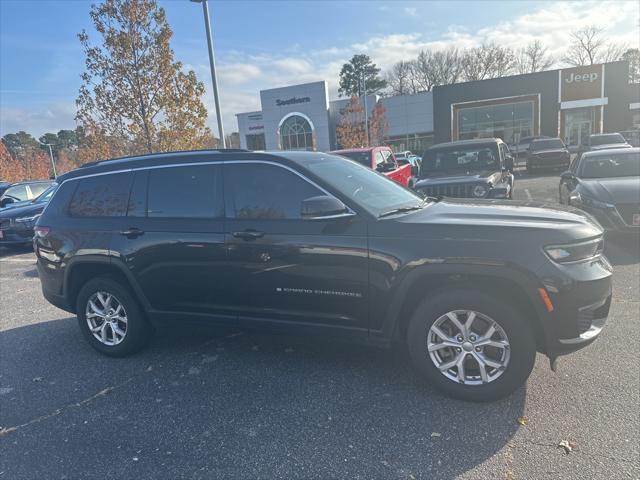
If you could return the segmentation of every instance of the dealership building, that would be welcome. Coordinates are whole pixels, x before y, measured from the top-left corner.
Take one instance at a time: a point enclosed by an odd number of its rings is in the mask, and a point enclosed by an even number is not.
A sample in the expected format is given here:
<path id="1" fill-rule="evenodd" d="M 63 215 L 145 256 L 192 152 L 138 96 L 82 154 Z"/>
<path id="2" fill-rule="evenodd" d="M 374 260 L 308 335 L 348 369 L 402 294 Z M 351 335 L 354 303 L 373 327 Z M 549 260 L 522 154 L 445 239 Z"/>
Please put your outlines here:
<path id="1" fill-rule="evenodd" d="M 476 138 L 499 137 L 511 145 L 526 136 L 543 135 L 562 138 L 569 146 L 578 145 L 588 134 L 621 131 L 640 128 L 640 84 L 629 84 L 628 63 L 623 61 L 604 64 L 554 70 L 436 87 L 431 92 L 385 97 L 370 95 L 360 100 L 370 111 L 378 100 L 383 104 L 388 125 L 386 143 L 396 150 L 409 150 L 419 153 L 433 143 Z M 349 99 L 329 100 L 327 81 L 309 83 L 260 91 L 261 111 L 236 114 L 241 147 L 256 150 L 292 149 L 326 151 L 339 148 L 335 133 L 342 111 L 348 105 Z"/>

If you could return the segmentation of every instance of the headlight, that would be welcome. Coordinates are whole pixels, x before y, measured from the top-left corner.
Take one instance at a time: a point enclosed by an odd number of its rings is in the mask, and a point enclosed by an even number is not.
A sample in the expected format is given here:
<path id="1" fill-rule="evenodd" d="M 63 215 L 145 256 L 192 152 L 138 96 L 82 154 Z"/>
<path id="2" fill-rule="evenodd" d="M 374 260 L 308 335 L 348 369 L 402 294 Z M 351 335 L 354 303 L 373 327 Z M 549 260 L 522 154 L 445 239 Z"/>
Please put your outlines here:
<path id="1" fill-rule="evenodd" d="M 545 246 L 545 251 L 550 258 L 556 262 L 561 263 L 570 263 L 583 261 L 593 259 L 601 255 L 604 247 L 603 238 L 601 237 L 596 239 L 578 243 L 563 245 Z"/>
<path id="2" fill-rule="evenodd" d="M 473 188 L 472 193 L 474 197 L 479 198 L 486 196 L 488 189 L 485 185 L 478 185 Z"/>
<path id="3" fill-rule="evenodd" d="M 603 202 L 582 194 L 578 192 L 573 192 L 569 198 L 569 203 L 573 205 L 583 205 L 589 207 L 602 209 L 613 208 L 614 205 Z"/>
<path id="4" fill-rule="evenodd" d="M 35 222 L 41 215 L 42 214 L 38 214 L 31 216 L 27 217 L 23 217 L 17 218 L 15 220 L 16 223 L 24 223 Z"/>

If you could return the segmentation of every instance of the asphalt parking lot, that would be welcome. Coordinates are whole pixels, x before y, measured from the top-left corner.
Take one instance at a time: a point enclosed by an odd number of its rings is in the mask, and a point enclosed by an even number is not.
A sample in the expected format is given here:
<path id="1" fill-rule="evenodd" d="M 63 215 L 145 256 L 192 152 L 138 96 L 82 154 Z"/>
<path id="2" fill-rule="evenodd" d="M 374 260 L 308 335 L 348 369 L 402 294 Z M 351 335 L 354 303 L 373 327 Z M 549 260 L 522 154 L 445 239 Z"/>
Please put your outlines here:
<path id="1" fill-rule="evenodd" d="M 640 334 L 640 247 L 633 238 L 608 238 L 606 253 L 615 268 L 614 301 L 606 330 L 593 346 L 560 360 L 558 372 L 551 372 L 546 357 L 539 356 L 527 386 L 503 401 L 489 404 L 472 404 L 449 399 L 417 381 L 401 353 L 306 339 L 278 337 L 243 331 L 196 328 L 160 331 L 146 351 L 128 359 L 113 359 L 97 355 L 82 338 L 73 317 L 47 303 L 41 296 L 33 252 L 0 250 L 0 479 L 146 478 L 233 479 L 273 478 L 526 479 L 640 478 L 640 358 L 636 344 Z M 557 173 L 533 177 L 517 176 L 516 199 L 557 202 Z M 574 445 L 571 454 L 557 446 L 563 439 Z"/>

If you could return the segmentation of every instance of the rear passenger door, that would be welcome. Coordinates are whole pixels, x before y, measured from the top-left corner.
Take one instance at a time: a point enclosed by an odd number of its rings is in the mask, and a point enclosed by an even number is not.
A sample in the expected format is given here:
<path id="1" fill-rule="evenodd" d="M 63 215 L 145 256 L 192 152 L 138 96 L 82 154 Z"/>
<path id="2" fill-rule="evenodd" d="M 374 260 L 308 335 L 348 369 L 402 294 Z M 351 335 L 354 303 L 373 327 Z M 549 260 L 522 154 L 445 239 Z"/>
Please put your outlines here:
<path id="1" fill-rule="evenodd" d="M 274 324 L 324 328 L 325 331 L 340 331 L 340 334 L 366 335 L 368 312 L 368 256 L 365 221 L 357 216 L 342 218 L 308 220 L 301 218 L 301 203 L 305 199 L 327 193 L 302 175 L 283 165 L 258 161 L 236 161 L 224 163 L 225 206 L 227 218 L 225 223 L 229 256 L 226 279 L 230 288 L 229 297 L 237 307 L 240 324 Z"/>
<path id="2" fill-rule="evenodd" d="M 223 320 L 234 321 L 235 315 L 226 308 L 226 299 L 224 271 L 226 252 L 224 242 L 221 164 L 171 165 L 135 171 L 127 212 L 112 240 L 113 254 L 123 262 L 136 279 L 154 312 L 189 314 L 196 316 L 218 316 Z"/>

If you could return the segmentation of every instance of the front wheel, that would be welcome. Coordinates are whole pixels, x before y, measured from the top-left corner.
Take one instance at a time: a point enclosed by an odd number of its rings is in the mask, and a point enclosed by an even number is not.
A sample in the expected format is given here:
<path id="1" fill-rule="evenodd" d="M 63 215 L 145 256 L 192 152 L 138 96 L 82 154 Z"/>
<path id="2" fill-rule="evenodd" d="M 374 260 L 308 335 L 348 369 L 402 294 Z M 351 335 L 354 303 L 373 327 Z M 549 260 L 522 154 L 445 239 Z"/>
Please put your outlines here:
<path id="1" fill-rule="evenodd" d="M 407 341 L 410 357 L 418 373 L 436 387 L 452 397 L 472 401 L 493 401 L 508 395 L 525 383 L 534 365 L 536 350 L 534 335 L 522 314 L 502 299 L 471 289 L 454 289 L 438 293 L 424 300 L 411 317 L 407 330 Z"/>

